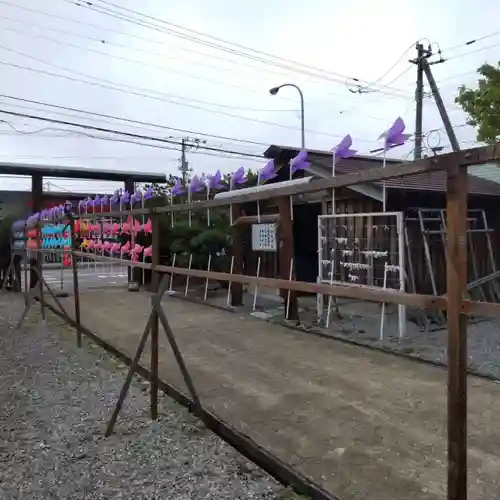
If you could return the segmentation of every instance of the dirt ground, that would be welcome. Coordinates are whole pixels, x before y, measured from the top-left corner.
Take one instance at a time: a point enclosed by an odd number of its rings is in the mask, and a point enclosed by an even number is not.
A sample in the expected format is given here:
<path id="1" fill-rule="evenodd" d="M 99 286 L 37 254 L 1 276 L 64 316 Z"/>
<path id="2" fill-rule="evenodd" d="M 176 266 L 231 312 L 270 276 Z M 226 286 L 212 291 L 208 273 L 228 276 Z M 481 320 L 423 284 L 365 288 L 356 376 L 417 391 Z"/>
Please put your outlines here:
<path id="1" fill-rule="evenodd" d="M 446 371 L 390 355 L 314 336 L 240 315 L 167 297 L 163 304 L 201 399 L 207 407 L 325 488 L 345 500 L 436 500 L 446 498 Z M 492 500 L 498 498 L 500 457 L 500 386 L 496 383 L 469 376 L 469 499 L 474 500 Z M 134 353 L 149 312 L 149 296 L 143 292 L 132 294 L 120 289 L 108 289 L 81 294 L 83 324 L 130 356 Z M 160 377 L 187 393 L 178 368 L 166 342 L 166 337 L 161 335 Z M 73 299 L 69 298 L 63 301 L 71 315 Z M 147 363 L 149 355 L 145 353 L 142 363 Z"/>

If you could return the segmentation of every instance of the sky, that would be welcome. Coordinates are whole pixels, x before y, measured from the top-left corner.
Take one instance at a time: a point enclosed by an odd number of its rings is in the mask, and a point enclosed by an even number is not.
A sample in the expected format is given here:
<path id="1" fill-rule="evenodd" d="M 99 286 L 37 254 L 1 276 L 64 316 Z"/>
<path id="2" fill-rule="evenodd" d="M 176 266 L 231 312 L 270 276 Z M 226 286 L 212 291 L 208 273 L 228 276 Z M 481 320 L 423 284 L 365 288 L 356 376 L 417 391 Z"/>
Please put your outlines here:
<path id="1" fill-rule="evenodd" d="M 301 87 L 305 101 L 306 148 L 329 150 L 348 132 L 354 137 L 354 148 L 364 155 L 381 146 L 378 136 L 400 115 L 405 120 L 409 134 L 414 131 L 416 67 L 408 61 L 415 56 L 415 42 L 432 43 L 433 50 L 441 49 L 446 62 L 431 66 L 462 148 L 475 145 L 475 132 L 454 100 L 459 84 L 475 86 L 477 68 L 483 63 L 500 61 L 500 33 L 497 22 L 500 6 L 493 0 L 482 0 L 480 10 L 467 0 L 393 0 L 341 2 L 337 0 L 256 0 L 249 2 L 187 0 L 183 2 L 148 0 L 95 0 L 90 4 L 73 0 L 0 0 L 0 110 L 70 122 L 148 137 L 139 138 L 0 113 L 0 161 L 4 161 L 178 174 L 181 138 L 199 141 L 199 148 L 188 147 L 187 158 L 195 173 L 231 172 L 240 166 L 257 169 L 266 163 L 261 156 L 270 143 L 300 147 L 300 108 L 298 90 L 288 87 L 271 97 L 269 88 L 289 82 Z M 433 99 L 424 99 L 424 146 L 450 148 Z M 114 184 L 48 179 L 46 190 L 102 193 L 113 189 Z M 27 179 L 0 177 L 0 190 L 28 188 Z M 412 157 L 412 142 L 391 153 L 399 158 Z"/>

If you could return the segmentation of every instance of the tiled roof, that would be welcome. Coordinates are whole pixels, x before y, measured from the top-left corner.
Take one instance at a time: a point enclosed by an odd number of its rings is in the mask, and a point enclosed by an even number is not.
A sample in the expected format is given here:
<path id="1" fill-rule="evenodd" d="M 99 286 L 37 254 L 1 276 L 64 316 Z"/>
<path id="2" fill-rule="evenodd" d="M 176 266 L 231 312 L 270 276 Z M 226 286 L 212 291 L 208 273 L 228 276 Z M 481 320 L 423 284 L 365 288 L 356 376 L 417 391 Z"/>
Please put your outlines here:
<path id="1" fill-rule="evenodd" d="M 446 191 L 446 172 L 438 171 L 390 179 L 386 180 L 386 187 L 391 189 L 442 192 Z M 489 165 L 489 175 L 482 175 L 485 166 L 469 167 L 469 194 L 476 195 L 500 196 L 500 184 L 494 181 L 495 176 L 491 169 L 497 168 L 500 175 L 500 166 Z M 336 174 L 342 174 L 354 171 L 365 170 L 382 166 L 382 158 L 378 157 L 359 156 L 347 159 L 341 159 L 336 164 Z M 264 155 L 275 159 L 278 167 L 287 164 L 290 159 L 296 155 L 299 150 L 293 148 L 278 146 L 270 146 Z M 315 166 L 320 166 L 332 170 L 332 154 L 326 151 L 310 150 L 308 156 Z M 393 159 L 387 159 L 387 164 L 401 163 L 401 160 Z M 478 174 L 471 176 L 471 171 Z"/>

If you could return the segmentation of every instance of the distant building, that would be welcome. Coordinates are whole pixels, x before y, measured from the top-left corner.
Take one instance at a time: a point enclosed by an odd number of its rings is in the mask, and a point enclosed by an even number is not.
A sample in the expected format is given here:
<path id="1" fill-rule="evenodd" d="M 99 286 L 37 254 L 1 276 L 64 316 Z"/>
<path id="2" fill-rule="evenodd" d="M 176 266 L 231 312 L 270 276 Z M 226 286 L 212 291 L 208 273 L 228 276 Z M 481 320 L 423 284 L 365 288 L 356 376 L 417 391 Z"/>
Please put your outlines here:
<path id="1" fill-rule="evenodd" d="M 32 195 L 30 191 L 0 191 L 0 217 L 13 217 L 17 219 L 24 219 L 32 213 Z M 43 200 L 42 204 L 44 208 L 49 208 L 60 204 L 67 200 L 80 200 L 90 196 L 94 197 L 96 194 L 76 193 L 44 192 Z"/>

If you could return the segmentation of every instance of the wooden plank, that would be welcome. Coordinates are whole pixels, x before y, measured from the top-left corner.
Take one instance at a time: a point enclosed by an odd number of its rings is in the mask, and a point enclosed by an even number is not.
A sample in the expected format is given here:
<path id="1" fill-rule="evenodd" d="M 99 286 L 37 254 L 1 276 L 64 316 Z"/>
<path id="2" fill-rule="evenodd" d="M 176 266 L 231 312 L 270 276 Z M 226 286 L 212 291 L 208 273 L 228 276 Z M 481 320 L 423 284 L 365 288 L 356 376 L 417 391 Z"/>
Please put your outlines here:
<path id="1" fill-rule="evenodd" d="M 405 293 L 391 290 L 384 290 L 374 287 L 364 287 L 353 285 L 334 285 L 303 282 L 251 276 L 184 268 L 164 265 L 159 265 L 155 269 L 161 273 L 169 273 L 219 281 L 228 281 L 262 287 L 267 287 L 277 289 L 282 288 L 314 294 L 321 294 L 352 299 L 406 305 L 431 310 L 442 310 L 447 308 L 447 298 L 443 296 Z M 500 319 L 500 303 L 486 303 L 467 300 L 463 300 L 461 305 L 463 313 L 472 316 L 482 316 Z M 116 258 L 101 256 L 85 252 L 77 251 L 75 255 L 102 261 L 118 262 L 124 265 L 146 269 L 151 269 L 151 263 L 132 262 Z"/>
<path id="2" fill-rule="evenodd" d="M 462 300 L 467 293 L 467 170 L 458 166 L 448 171 L 447 182 L 447 286 L 448 362 L 448 500 L 467 500 L 467 495 L 467 316 L 462 309 Z"/>
<path id="3" fill-rule="evenodd" d="M 151 337 L 150 342 L 151 353 L 150 362 L 150 370 L 151 374 L 150 383 L 150 416 L 152 420 L 157 420 L 158 416 L 158 400 L 159 378 L 158 374 L 159 360 L 159 320 L 157 311 L 154 307 L 152 311 Z M 151 278 L 152 292 L 157 293 L 159 287 L 160 279 L 159 273 L 155 270 L 160 261 L 160 236 L 159 219 L 157 215 L 152 218 L 152 257 Z"/>
<path id="4" fill-rule="evenodd" d="M 280 217 L 279 214 L 261 214 L 260 218 L 257 216 L 241 216 L 234 220 L 233 225 L 244 224 L 250 225 L 259 223 L 263 224 L 274 223 L 278 222 Z"/>
<path id="5" fill-rule="evenodd" d="M 278 227 L 278 231 L 279 239 L 278 243 L 279 259 L 279 275 L 282 280 L 289 281 L 291 271 L 294 279 L 294 271 L 291 267 L 294 262 L 294 241 L 291 200 L 287 197 L 281 197 L 276 200 L 280 217 L 280 223 Z M 284 300 L 285 311 L 286 319 L 299 321 L 298 310 L 298 303 L 296 291 L 292 291 L 288 288 L 282 288 L 280 293 Z"/>
<path id="6" fill-rule="evenodd" d="M 423 173 L 446 170 L 456 165 L 464 167 L 500 160 L 500 142 L 492 145 L 449 153 L 413 162 L 409 162 L 361 171 L 352 172 L 336 176 L 330 179 L 322 179 L 314 180 L 306 184 L 282 186 L 277 183 L 275 188 L 247 193 L 239 197 L 228 199 L 216 199 L 191 203 L 183 203 L 176 205 L 168 205 L 146 209 L 137 209 L 120 212 L 116 211 L 99 213 L 100 217 L 115 217 L 129 215 L 145 215 L 155 213 L 163 213 L 178 212 L 190 210 L 204 210 L 211 208 L 225 206 L 235 203 L 243 203 L 285 196 L 291 196 L 304 193 L 312 193 L 334 188 L 348 187 L 352 185 L 374 182 Z M 79 214 L 75 218 L 86 218 L 90 215 Z"/>
<path id="7" fill-rule="evenodd" d="M 163 213 L 190 210 L 205 210 L 210 207 L 224 206 L 230 203 L 243 203 L 285 196 L 290 196 L 321 191 L 326 189 L 337 188 L 370 182 L 374 182 L 422 173 L 446 170 L 456 165 L 469 166 L 484 163 L 491 161 L 500 160 L 500 143 L 493 145 L 445 154 L 409 163 L 405 163 L 361 171 L 356 171 L 326 179 L 313 180 L 306 184 L 280 186 L 277 182 L 276 187 L 248 192 L 230 199 L 224 198 L 218 198 L 205 202 L 158 207 L 154 210 L 159 213 Z"/>
<path id="8" fill-rule="evenodd" d="M 244 270 L 245 247 L 244 242 L 244 225 L 239 224 L 233 227 L 233 232 L 232 255 L 234 259 L 233 266 L 233 273 L 238 274 L 243 274 Z M 243 283 L 233 282 L 231 289 L 231 306 L 239 306 L 243 305 Z M 242 217 L 243 212 L 243 208 L 241 204 L 232 204 L 230 208 L 232 216 L 232 220 L 235 221 Z"/>

